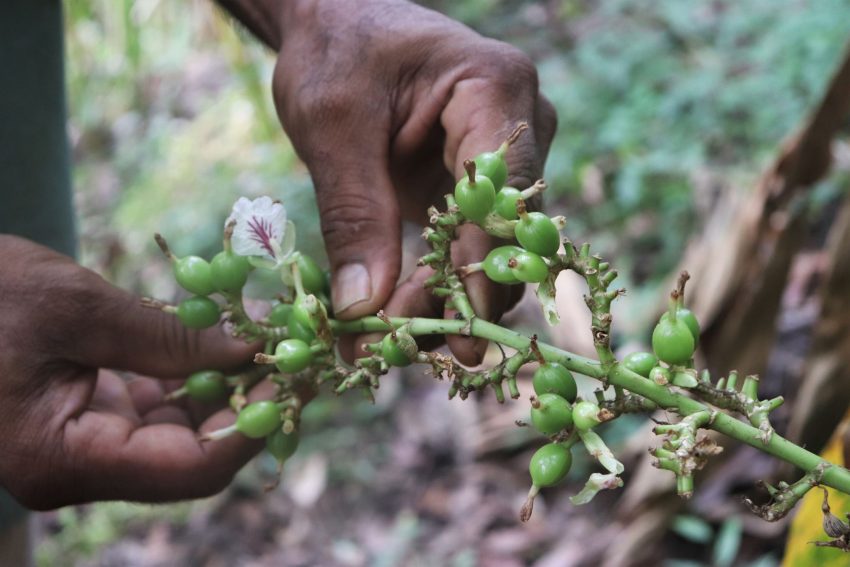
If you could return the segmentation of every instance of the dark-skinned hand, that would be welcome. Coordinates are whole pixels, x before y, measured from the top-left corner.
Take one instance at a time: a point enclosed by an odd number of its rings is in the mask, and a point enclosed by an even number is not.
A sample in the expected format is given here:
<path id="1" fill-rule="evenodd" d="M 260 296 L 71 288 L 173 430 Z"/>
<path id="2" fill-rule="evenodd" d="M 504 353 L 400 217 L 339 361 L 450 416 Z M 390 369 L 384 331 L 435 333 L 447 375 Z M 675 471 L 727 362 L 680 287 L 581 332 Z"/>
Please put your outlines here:
<path id="1" fill-rule="evenodd" d="M 96 500 L 119 499 L 149 502 L 208 496 L 222 490 L 238 470 L 264 446 L 238 434 L 214 443 L 199 443 L 197 434 L 232 424 L 236 416 L 228 408 L 210 414 L 163 401 L 166 385 L 160 379 L 184 379 L 190 372 L 210 368 L 230 369 L 249 363 L 257 347 L 229 338 L 220 326 L 201 332 L 186 330 L 175 316 L 140 306 L 139 298 L 117 288 L 64 256 L 20 238 L 0 235 L 0 440 L 0 484 L 28 508 L 43 509 Z M 271 397 L 271 388 L 266 383 L 253 390 L 251 399 Z M 126 380 L 112 370 L 130 371 L 145 376 Z"/>
<path id="2" fill-rule="evenodd" d="M 508 153 L 510 184 L 523 189 L 538 178 L 555 128 L 554 111 L 539 93 L 535 68 L 527 57 L 507 44 L 486 38 L 437 13 L 400 0 L 376 0 L 352 3 L 339 0 L 295 0 L 282 4 L 279 56 L 272 87 L 281 121 L 314 178 L 333 276 L 333 297 L 338 317 L 351 319 L 384 309 L 390 315 L 451 316 L 421 285 L 430 272 L 422 267 L 400 284 L 402 218 L 424 223 L 427 206 L 439 203 L 463 172 L 462 162 L 480 152 L 497 148 L 518 122 L 527 121 L 531 128 Z M 256 348 L 228 338 L 220 328 L 199 332 L 186 330 L 173 316 L 141 308 L 137 298 L 114 287 L 67 258 L 22 239 L 0 235 L 0 377 L 0 483 L 28 507 L 43 509 L 101 499 L 160 501 L 205 496 L 221 490 L 262 445 L 237 435 L 215 443 L 199 444 L 196 434 L 232 424 L 233 412 L 224 409 L 204 419 L 189 408 L 162 402 L 166 387 L 160 379 L 183 378 L 196 369 L 236 367 L 250 360 Z M 478 315 L 494 320 L 516 300 L 516 294 L 475 274 L 465 281 Z M 481 260 L 493 243 L 476 227 L 465 227 L 453 251 L 458 265 Z M 448 343 L 462 362 L 478 363 L 486 344 L 453 336 Z M 366 338 L 343 340 L 342 352 L 350 358 Z M 131 371 L 143 376 L 127 381 L 111 370 Z M 251 398 L 270 397 L 262 385 Z"/>
<path id="3" fill-rule="evenodd" d="M 462 162 L 481 152 L 496 149 L 518 123 L 525 121 L 531 127 L 507 153 L 510 176 L 507 184 L 524 189 L 539 177 L 557 123 L 551 105 L 539 94 L 536 68 L 525 54 L 507 44 L 487 38 L 438 13 L 402 0 L 372 0 L 354 3 L 341 0 L 304 0 L 287 3 L 283 9 L 280 49 L 272 86 L 281 122 L 314 179 L 323 232 L 332 270 L 332 296 L 337 317 L 347 319 L 374 314 L 380 309 L 393 316 L 452 316 L 422 285 L 431 270 L 420 267 L 406 281 L 398 282 L 401 265 L 401 220 L 406 219 L 425 224 L 427 207 L 440 203 L 464 172 Z M 465 279 L 472 304 L 479 316 L 495 320 L 517 300 L 521 287 L 506 288 L 493 284 L 480 272 Z M 477 227 L 465 226 L 452 251 L 457 266 L 482 260 L 494 243 Z M 447 340 L 458 359 L 470 365 L 480 361 L 487 343 L 455 335 Z M 345 358 L 360 356 L 364 337 L 349 337 L 340 344 Z"/>

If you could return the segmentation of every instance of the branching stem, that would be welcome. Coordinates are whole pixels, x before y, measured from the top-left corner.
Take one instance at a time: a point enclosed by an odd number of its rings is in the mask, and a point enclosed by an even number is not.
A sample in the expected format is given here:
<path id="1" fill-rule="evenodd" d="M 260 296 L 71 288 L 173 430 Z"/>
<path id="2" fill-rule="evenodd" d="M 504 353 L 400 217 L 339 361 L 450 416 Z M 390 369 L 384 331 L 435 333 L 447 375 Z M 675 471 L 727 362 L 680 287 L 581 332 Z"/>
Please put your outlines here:
<path id="1" fill-rule="evenodd" d="M 660 407 L 684 416 L 700 412 L 711 412 L 711 408 L 703 403 L 664 386 L 660 386 L 616 363 L 607 370 L 600 362 L 539 342 L 538 348 L 546 360 L 559 362 L 572 371 L 621 387 L 650 401 Z M 826 466 L 821 483 L 850 494 L 850 471 L 841 467 L 831 466 L 824 459 L 776 434 L 765 444 L 759 429 L 723 413 L 716 412 L 712 423 L 705 426 L 727 436 L 757 448 L 794 465 L 807 473 L 814 471 L 820 466 Z M 459 334 L 467 322 L 441 319 L 411 318 L 390 318 L 394 327 L 408 324 L 409 332 L 415 336 L 426 335 Z M 481 319 L 475 319 L 471 325 L 471 335 L 490 340 L 515 349 L 527 349 L 530 345 L 530 339 L 516 332 Z M 335 334 L 389 331 L 388 325 L 376 317 L 368 317 L 351 321 L 331 321 L 331 326 Z"/>

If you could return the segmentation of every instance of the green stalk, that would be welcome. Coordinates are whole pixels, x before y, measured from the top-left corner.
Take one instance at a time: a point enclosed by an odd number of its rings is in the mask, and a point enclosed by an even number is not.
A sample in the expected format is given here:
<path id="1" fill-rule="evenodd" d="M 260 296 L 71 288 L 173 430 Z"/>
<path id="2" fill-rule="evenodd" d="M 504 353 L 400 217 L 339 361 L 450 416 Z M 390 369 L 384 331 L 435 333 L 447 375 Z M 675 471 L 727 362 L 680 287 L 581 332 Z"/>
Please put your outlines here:
<path id="1" fill-rule="evenodd" d="M 689 397 L 679 394 L 668 388 L 656 384 L 618 364 L 614 364 L 608 371 L 598 362 L 543 343 L 537 344 L 546 361 L 558 361 L 572 371 L 618 386 L 652 401 L 662 408 L 673 410 L 683 416 L 706 411 L 712 413 L 713 419 L 706 427 L 710 428 L 792 464 L 807 473 L 815 471 L 818 466 L 825 466 L 822 483 L 850 495 L 850 471 L 827 461 L 776 434 L 772 435 L 768 443 L 762 442 L 758 429 Z M 390 318 L 393 327 L 408 324 L 412 335 L 460 334 L 470 324 L 466 321 L 419 318 Z M 520 334 L 492 323 L 476 318 L 471 323 L 471 335 L 493 341 L 517 349 L 529 348 L 530 339 Z M 330 321 L 331 327 L 335 334 L 383 331 L 390 330 L 388 324 L 376 317 L 367 317 L 351 321 Z"/>
<path id="2" fill-rule="evenodd" d="M 677 321 L 677 316 L 679 304 L 677 292 L 673 292 L 670 297 L 668 310 L 670 321 L 674 323 Z"/>

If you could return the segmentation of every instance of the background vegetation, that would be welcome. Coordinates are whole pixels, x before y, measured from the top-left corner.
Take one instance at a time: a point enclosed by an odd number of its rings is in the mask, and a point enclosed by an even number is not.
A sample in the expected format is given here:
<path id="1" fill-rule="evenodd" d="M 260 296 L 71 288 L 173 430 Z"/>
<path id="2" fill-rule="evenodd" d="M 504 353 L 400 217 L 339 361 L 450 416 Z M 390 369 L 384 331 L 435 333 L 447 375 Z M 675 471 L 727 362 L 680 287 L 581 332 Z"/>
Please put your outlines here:
<path id="1" fill-rule="evenodd" d="M 840 0 L 764 0 L 703 2 L 620 0 L 466 0 L 425 2 L 488 35 L 522 46 L 538 63 L 544 92 L 559 110 L 560 127 L 547 167 L 549 211 L 568 215 L 571 237 L 589 239 L 620 266 L 634 302 L 650 304 L 709 211 L 721 183 L 747 190 L 775 153 L 776 147 L 817 101 L 849 38 L 850 3 Z M 150 235 L 164 232 L 178 253 L 212 254 L 219 244 L 221 224 L 236 197 L 269 194 L 282 198 L 299 224 L 299 246 L 318 257 L 323 255 L 310 179 L 278 125 L 268 87 L 274 57 L 203 0 L 172 3 L 155 0 L 76 0 L 65 3 L 70 114 L 83 263 L 135 292 L 166 298 L 177 293 Z M 168 564 L 170 548 L 199 563 L 214 564 L 217 555 L 260 563 L 291 551 L 293 564 L 431 564 L 472 565 L 494 555 L 523 563 L 556 564 L 560 530 L 525 532 L 514 526 L 514 497 L 522 492 L 528 436 L 503 427 L 497 443 L 483 430 L 472 449 L 457 440 L 439 447 L 440 432 L 420 433 L 403 411 L 413 411 L 409 399 L 441 399 L 425 406 L 464 423 L 497 413 L 443 403 L 444 389 L 410 379 L 405 392 L 391 386 L 374 407 L 349 398 L 313 404 L 306 418 L 307 439 L 286 479 L 292 489 L 265 499 L 255 491 L 271 463 L 248 468 L 231 494 L 201 503 L 156 508 L 107 504 L 67 510 L 42 517 L 46 535 L 38 550 L 41 565 L 104 563 L 108 557 L 134 557 L 139 565 Z M 743 529 L 737 519 L 713 524 L 685 514 L 672 526 L 668 556 L 732 566 L 738 553 Z M 508 503 L 489 514 L 483 534 L 503 534 L 502 542 L 460 537 L 440 546 L 432 541 L 465 524 L 448 510 L 422 504 L 457 486 L 459 474 L 482 475 L 493 481 L 468 497 L 477 502 L 492 490 Z M 215 523 L 241 532 L 254 526 L 257 536 L 228 547 L 226 533 L 203 538 L 201 527 Z M 844 179 L 835 176 L 811 193 L 813 204 L 827 203 L 847 187 Z M 750 558 L 772 566 L 781 555 L 775 548 L 755 545 Z M 308 509 L 314 534 L 296 537 L 300 520 L 285 508 Z M 387 495 L 374 487 L 389 474 L 399 492 Z M 382 538 L 355 528 L 365 521 L 388 531 Z M 605 521 L 603 509 L 589 512 L 588 529 Z M 416 471 L 407 484 L 386 470 Z M 556 514 L 554 502 L 547 522 L 567 518 Z M 492 467 L 513 470 L 505 480 Z M 428 454 L 417 462 L 410 446 Z M 386 497 L 384 508 L 368 501 Z M 619 433 L 626 443 L 628 424 Z"/>

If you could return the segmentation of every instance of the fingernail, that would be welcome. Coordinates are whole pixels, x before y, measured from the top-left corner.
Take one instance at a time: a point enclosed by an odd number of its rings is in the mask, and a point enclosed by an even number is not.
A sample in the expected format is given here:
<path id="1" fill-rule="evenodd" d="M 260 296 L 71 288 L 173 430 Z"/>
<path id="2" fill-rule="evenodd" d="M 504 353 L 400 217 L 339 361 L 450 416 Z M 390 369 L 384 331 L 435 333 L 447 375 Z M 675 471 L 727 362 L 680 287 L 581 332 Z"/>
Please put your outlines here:
<path id="1" fill-rule="evenodd" d="M 361 263 L 351 263 L 344 265 L 334 273 L 333 278 L 332 299 L 335 313 L 341 313 L 357 303 L 369 300 L 371 296 L 371 280 L 367 268 Z"/>

